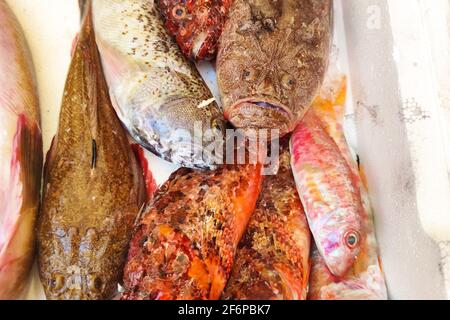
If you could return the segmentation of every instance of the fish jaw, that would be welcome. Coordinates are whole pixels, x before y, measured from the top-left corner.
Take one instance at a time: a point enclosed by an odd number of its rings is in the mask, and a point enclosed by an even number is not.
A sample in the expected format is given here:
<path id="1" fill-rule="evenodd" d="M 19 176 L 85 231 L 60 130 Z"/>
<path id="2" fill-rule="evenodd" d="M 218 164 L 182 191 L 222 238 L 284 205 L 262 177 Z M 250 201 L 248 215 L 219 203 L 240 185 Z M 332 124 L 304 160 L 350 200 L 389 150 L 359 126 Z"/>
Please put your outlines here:
<path id="1" fill-rule="evenodd" d="M 311 221 L 310 224 L 319 252 L 325 259 L 328 268 L 332 274 L 338 277 L 344 277 L 353 265 L 358 256 L 361 249 L 360 245 L 363 241 L 360 234 L 357 230 L 361 229 L 360 221 L 354 218 L 357 214 L 351 214 L 355 210 L 351 208 L 337 209 L 333 212 L 324 213 L 318 213 L 321 209 L 316 208 L 313 209 L 318 216 L 328 217 L 327 221 Z M 349 245 L 348 237 L 354 237 L 356 244 Z M 324 210 L 329 210 L 329 208 L 324 208 Z"/>
<path id="2" fill-rule="evenodd" d="M 225 130 L 225 123 L 222 116 L 211 111 L 211 105 L 217 106 L 214 101 L 202 108 L 202 104 L 206 101 L 195 98 L 175 96 L 156 101 L 152 101 L 146 97 L 134 96 L 133 100 L 126 102 L 113 102 L 117 109 L 126 110 L 126 115 L 119 116 L 134 139 L 147 149 L 164 159 L 180 166 L 203 169 L 215 169 L 222 160 L 220 153 L 216 155 L 209 153 L 207 147 L 215 143 L 221 146 L 224 142 Z M 145 93 L 146 88 L 142 88 L 136 90 Z M 205 117 L 205 113 L 213 115 Z"/>
<path id="3" fill-rule="evenodd" d="M 233 105 L 225 110 L 224 116 L 228 120 L 236 127 L 244 130 L 251 129 L 256 129 L 256 133 L 259 129 L 274 130 L 280 130 L 280 138 L 293 130 L 293 116 L 289 109 L 283 104 L 274 99 L 269 99 L 266 97 L 253 97 L 251 98 L 245 98 L 238 101 Z"/>
<path id="4" fill-rule="evenodd" d="M 250 97 L 266 96 L 274 97 L 284 105 L 293 116 L 288 123 L 288 129 L 293 130 L 295 125 L 301 120 L 308 109 L 322 82 L 328 61 L 329 51 L 331 40 L 331 1 L 327 0 L 319 1 L 281 1 L 283 2 L 263 1 L 251 2 L 243 0 L 234 0 L 229 16 L 220 39 L 217 62 L 217 79 L 225 110 L 230 109 L 237 101 Z M 247 123 L 254 121 L 264 125 L 266 120 L 255 118 L 255 113 L 249 113 Z M 267 116 L 262 113 L 257 116 Z M 281 132 L 287 128 L 280 128 Z"/>

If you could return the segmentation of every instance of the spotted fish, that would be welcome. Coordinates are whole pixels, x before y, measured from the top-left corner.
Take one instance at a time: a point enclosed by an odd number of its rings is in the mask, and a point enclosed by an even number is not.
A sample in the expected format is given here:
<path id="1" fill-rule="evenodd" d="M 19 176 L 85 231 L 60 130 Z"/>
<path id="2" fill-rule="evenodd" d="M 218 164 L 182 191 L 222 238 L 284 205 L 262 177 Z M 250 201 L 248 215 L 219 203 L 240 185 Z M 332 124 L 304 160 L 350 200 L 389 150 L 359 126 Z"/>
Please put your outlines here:
<path id="1" fill-rule="evenodd" d="M 117 291 L 122 275 L 128 246 L 139 211 L 145 199 L 145 191 L 142 172 L 138 165 L 125 132 L 122 128 L 109 99 L 106 85 L 96 45 L 92 22 L 90 3 L 87 2 L 86 13 L 67 77 L 59 120 L 59 127 L 46 160 L 41 214 L 38 225 L 38 257 L 40 276 L 47 299 L 85 299 L 94 300 L 111 298 Z"/>
<path id="2" fill-rule="evenodd" d="M 221 110 L 216 103 L 213 96 L 194 65 L 185 58 L 176 43 L 165 29 L 154 0 L 94 0 L 93 5 L 94 21 L 97 41 L 113 105 L 119 117 L 134 139 L 144 147 L 161 157 L 178 165 L 194 168 L 211 169 L 221 160 L 219 155 L 209 151 L 208 146 L 216 142 L 220 144 L 223 140 L 225 125 Z"/>
<path id="3" fill-rule="evenodd" d="M 293 130 L 306 113 L 322 82 L 328 62 L 331 44 L 332 26 L 332 0 L 235 0 L 232 6 L 220 40 L 217 62 L 217 77 L 226 119 L 238 128 L 249 129 L 278 129 L 282 135 L 289 133 Z"/>
<path id="4" fill-rule="evenodd" d="M 246 300 L 305 300 L 307 295 L 310 265 L 309 260 L 311 236 L 304 211 L 297 193 L 290 163 L 289 148 L 285 142 L 280 152 L 279 167 L 276 175 L 266 176 L 263 182 L 262 191 L 246 232 L 238 248 L 232 274 L 223 295 L 223 299 Z"/>
<path id="5" fill-rule="evenodd" d="M 215 58 L 220 37 L 233 0 L 157 0 L 157 4 L 165 23 L 166 28 L 176 40 L 185 55 L 190 58 L 196 61 L 203 60 L 211 60 Z"/>
<path id="6" fill-rule="evenodd" d="M 199 171 L 183 168 L 174 173 L 156 194 L 154 201 L 148 207 L 131 242 L 124 276 L 125 292 L 122 298 L 126 300 L 140 300 L 145 299 L 172 300 L 176 299 L 187 300 L 219 299 L 225 286 L 232 269 L 236 249 L 255 207 L 261 186 L 262 170 L 261 165 L 226 165 L 214 171 Z"/>

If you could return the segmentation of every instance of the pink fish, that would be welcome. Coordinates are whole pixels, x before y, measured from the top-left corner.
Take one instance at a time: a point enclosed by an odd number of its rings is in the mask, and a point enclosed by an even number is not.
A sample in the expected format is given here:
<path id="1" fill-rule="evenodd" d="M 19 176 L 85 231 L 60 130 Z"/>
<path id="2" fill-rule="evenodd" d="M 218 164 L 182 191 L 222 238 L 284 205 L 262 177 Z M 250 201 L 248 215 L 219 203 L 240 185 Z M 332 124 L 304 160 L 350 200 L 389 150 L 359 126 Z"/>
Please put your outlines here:
<path id="1" fill-rule="evenodd" d="M 360 191 L 351 168 L 336 143 L 325 130 L 322 124 L 313 111 L 309 111 L 296 129 L 291 139 L 292 166 L 300 198 L 304 206 L 308 221 L 318 249 L 331 273 L 336 276 L 344 276 L 353 264 L 360 251 L 360 245 L 364 235 L 362 231 L 361 214 L 363 209 L 361 199 Z"/>
<path id="2" fill-rule="evenodd" d="M 370 205 L 363 172 L 358 172 L 358 166 L 351 153 L 346 140 L 343 129 L 343 121 L 345 109 L 346 91 L 346 77 L 332 77 L 323 87 L 321 93 L 314 103 L 312 109 L 320 120 L 323 127 L 336 143 L 341 153 L 346 160 L 353 174 L 361 195 L 363 208 L 361 216 L 362 228 L 364 237 L 361 241 L 359 254 L 349 272 L 342 278 L 335 277 L 328 269 L 323 258 L 315 248 L 311 256 L 312 266 L 311 270 L 309 299 L 314 300 L 378 300 L 387 299 L 387 289 L 381 266 L 373 222 L 373 215 Z"/>
<path id="3" fill-rule="evenodd" d="M 4 0 L 0 0 L 0 115 L 1 122 L 0 129 L 0 299 L 14 299 L 20 294 L 25 285 L 34 256 L 35 238 L 34 227 L 39 204 L 39 199 L 42 165 L 42 140 L 41 136 L 39 106 L 32 62 L 24 36 L 16 18 Z"/>

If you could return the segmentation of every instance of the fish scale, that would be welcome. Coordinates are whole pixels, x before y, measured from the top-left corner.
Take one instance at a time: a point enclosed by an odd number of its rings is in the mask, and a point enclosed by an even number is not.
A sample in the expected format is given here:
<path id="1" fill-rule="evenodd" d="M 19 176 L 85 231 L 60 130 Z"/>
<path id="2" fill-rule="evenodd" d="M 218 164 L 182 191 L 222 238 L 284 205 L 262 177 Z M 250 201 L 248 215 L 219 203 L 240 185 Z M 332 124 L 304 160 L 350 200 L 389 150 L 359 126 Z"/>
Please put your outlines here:
<path id="1" fill-rule="evenodd" d="M 309 276 L 309 258 L 311 237 L 304 211 L 297 193 L 290 163 L 290 150 L 285 144 L 280 152 L 280 163 L 278 173 L 272 176 L 265 176 L 260 196 L 246 232 L 238 247 L 233 270 L 222 298 L 238 300 L 269 300 L 273 299 L 286 300 L 306 300 Z"/>
<path id="2" fill-rule="evenodd" d="M 47 156 L 45 168 L 43 197 L 38 228 L 38 262 L 41 281 L 48 299 L 107 299 L 117 292 L 128 245 L 136 218 L 144 200 L 144 191 L 142 174 L 129 144 L 127 136 L 122 128 L 109 99 L 96 45 L 91 16 L 90 3 L 88 3 L 89 9 L 86 13 L 67 77 L 61 109 L 58 130 Z"/>
<path id="3" fill-rule="evenodd" d="M 1 122 L 0 129 L 0 299 L 15 299 L 21 294 L 24 287 L 33 261 L 35 242 L 35 223 L 38 211 L 42 168 L 42 138 L 40 124 L 40 111 L 32 59 L 22 30 L 14 14 L 4 0 L 0 0 L 0 115 Z"/>
<path id="4" fill-rule="evenodd" d="M 220 143 L 223 139 L 225 125 L 221 110 L 216 102 L 210 100 L 213 96 L 194 65 L 185 58 L 174 41 L 164 28 L 153 0 L 122 1 L 116 0 L 97 0 L 93 2 L 94 21 L 98 44 L 112 100 L 119 117 L 135 140 L 160 157 L 186 167 L 204 168 L 214 168 L 218 159 L 213 155 L 204 152 L 204 147 L 208 146 L 213 138 L 201 137 L 203 144 L 193 143 L 195 124 L 201 125 L 204 131 L 211 130 L 216 133 L 215 139 Z M 211 101 L 202 107 L 205 101 Z"/>
<path id="5" fill-rule="evenodd" d="M 312 107 L 327 133 L 333 138 L 352 171 L 361 194 L 363 209 L 361 213 L 362 227 L 365 235 L 361 243 L 361 251 L 348 273 L 343 278 L 336 278 L 331 274 L 317 248 L 313 248 L 311 256 L 312 264 L 310 282 L 310 290 L 308 299 L 315 300 L 323 300 L 328 299 L 333 300 L 350 299 L 354 300 L 381 299 L 387 299 L 387 288 L 379 256 L 378 248 L 373 220 L 374 218 L 366 186 L 363 182 L 363 170 L 359 172 L 357 163 L 353 158 L 345 137 L 342 123 L 344 118 L 347 82 L 346 77 L 338 76 L 329 76 L 319 95 L 316 99 Z"/>
<path id="6" fill-rule="evenodd" d="M 291 140 L 292 166 L 300 198 L 304 206 L 308 221 L 318 249 L 330 271 L 337 276 L 344 276 L 352 265 L 359 252 L 361 242 L 364 236 L 361 219 L 363 208 L 359 186 L 354 177 L 354 173 L 335 142 L 325 130 L 312 109 L 305 116 L 292 135 Z"/>
<path id="7" fill-rule="evenodd" d="M 122 299 L 127 300 L 154 299 L 219 299 L 228 279 L 233 265 L 235 252 L 255 206 L 262 180 L 260 165 L 243 165 L 237 166 L 225 165 L 215 171 L 199 171 L 183 168 L 174 173 L 156 194 L 153 202 L 148 206 L 131 243 L 124 277 L 125 291 Z"/>

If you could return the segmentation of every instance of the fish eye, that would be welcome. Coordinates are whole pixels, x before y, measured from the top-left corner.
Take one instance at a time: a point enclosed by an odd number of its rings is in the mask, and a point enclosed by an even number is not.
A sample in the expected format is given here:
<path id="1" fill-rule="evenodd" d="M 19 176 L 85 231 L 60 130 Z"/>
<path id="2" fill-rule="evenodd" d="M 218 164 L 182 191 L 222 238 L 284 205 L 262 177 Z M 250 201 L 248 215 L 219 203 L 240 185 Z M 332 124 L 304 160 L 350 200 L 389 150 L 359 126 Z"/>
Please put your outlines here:
<path id="1" fill-rule="evenodd" d="M 254 68 L 248 68 L 243 71 L 243 80 L 248 81 L 254 81 L 256 80 L 258 75 L 258 71 Z"/>
<path id="2" fill-rule="evenodd" d="M 176 5 L 172 10 L 172 16 L 177 19 L 182 19 L 186 17 L 186 8 L 181 5 Z"/>
<path id="3" fill-rule="evenodd" d="M 281 80 L 282 80 L 282 85 L 287 89 L 292 89 L 296 83 L 294 78 L 290 75 L 286 73 L 287 74 L 284 74 Z"/>
<path id="4" fill-rule="evenodd" d="M 360 238 L 360 236 L 358 232 L 354 231 L 348 231 L 344 236 L 344 242 L 346 246 L 350 249 L 353 249 L 358 246 Z"/>
<path id="5" fill-rule="evenodd" d="M 94 291 L 99 292 L 102 290 L 103 286 L 103 282 L 101 278 L 95 275 L 89 275 L 88 280 L 88 285 L 90 289 Z"/>
<path id="6" fill-rule="evenodd" d="M 55 274 L 49 282 L 49 285 L 52 290 L 57 291 L 61 290 L 64 287 L 65 283 L 65 277 L 61 274 Z"/>

